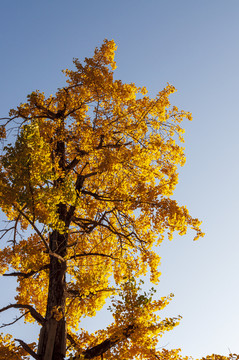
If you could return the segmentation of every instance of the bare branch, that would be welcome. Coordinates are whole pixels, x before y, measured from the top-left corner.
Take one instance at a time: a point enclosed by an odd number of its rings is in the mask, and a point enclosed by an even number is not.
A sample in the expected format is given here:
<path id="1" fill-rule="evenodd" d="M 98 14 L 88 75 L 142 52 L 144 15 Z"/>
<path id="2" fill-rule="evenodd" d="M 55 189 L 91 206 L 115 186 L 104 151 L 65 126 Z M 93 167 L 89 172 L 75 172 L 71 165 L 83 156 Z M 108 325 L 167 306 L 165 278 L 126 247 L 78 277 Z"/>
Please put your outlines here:
<path id="1" fill-rule="evenodd" d="M 107 200 L 102 196 L 101 196 L 96 193 L 90 191 L 84 190 L 82 188 L 81 192 L 82 194 L 89 195 L 93 197 L 98 200 Z"/>
<path id="2" fill-rule="evenodd" d="M 13 117 L 4 117 L 0 118 L 0 122 L 2 120 L 8 120 L 1 126 L 5 126 L 10 122 L 19 117 L 17 115 Z"/>
<path id="3" fill-rule="evenodd" d="M 90 177 L 98 174 L 98 172 L 96 171 L 94 172 L 92 172 L 83 176 L 86 178 L 89 178 Z"/>
<path id="4" fill-rule="evenodd" d="M 70 260 L 76 258 L 88 256 L 97 256 L 111 258 L 113 260 L 117 260 L 117 258 L 116 258 L 111 255 L 102 253 L 92 252 L 89 253 L 83 252 L 84 253 L 72 255 L 69 259 Z"/>
<path id="5" fill-rule="evenodd" d="M 79 163 L 80 159 L 75 157 L 71 162 L 71 163 L 66 166 L 66 171 L 69 171 L 75 168 L 75 166 Z"/>
<path id="6" fill-rule="evenodd" d="M 51 253 L 50 252 L 50 249 L 45 239 L 39 230 L 26 214 L 20 209 L 17 207 L 16 206 L 17 211 L 26 219 L 36 232 L 39 236 L 43 242 L 47 250 L 47 252 Z"/>
<path id="7" fill-rule="evenodd" d="M 43 270 L 49 269 L 50 265 L 51 264 L 47 264 L 43 266 L 37 270 L 31 270 L 31 271 L 26 273 L 22 272 L 18 272 L 8 273 L 3 274 L 3 276 L 20 276 L 26 278 L 28 278 L 37 273 L 38 273 Z"/>
<path id="8" fill-rule="evenodd" d="M 0 328 L 3 328 L 11 325 L 17 322 L 18 321 L 28 313 L 30 312 L 28 311 L 26 312 L 17 318 L 13 321 L 9 323 L 1 325 Z"/>
<path id="9" fill-rule="evenodd" d="M 19 339 L 15 339 L 15 341 L 18 341 L 24 350 L 34 358 L 34 359 L 39 360 L 40 360 L 40 357 L 30 348 L 28 344 L 26 344 L 23 340 Z"/>
<path id="10" fill-rule="evenodd" d="M 70 289 L 67 290 L 67 297 L 72 298 L 70 297 L 85 298 L 91 298 L 99 293 L 106 292 L 112 292 L 119 291 L 119 289 L 113 288 L 109 288 L 107 289 L 103 289 L 97 290 L 86 295 L 80 293 L 78 290 Z"/>
<path id="11" fill-rule="evenodd" d="M 9 304 L 9 305 L 5 307 L 0 309 L 0 313 L 5 311 L 11 308 L 26 309 L 28 309 L 32 317 L 42 325 L 44 325 L 45 321 L 46 321 L 41 314 L 36 311 L 31 305 L 23 304 Z"/>
<path id="12" fill-rule="evenodd" d="M 3 233 L 0 235 L 0 239 L 1 239 L 10 231 L 15 229 L 15 226 L 13 226 L 11 227 L 6 229 L 2 229 L 1 228 L 0 233 Z"/>
<path id="13" fill-rule="evenodd" d="M 14 229 L 13 242 L 13 248 L 15 248 L 16 243 L 17 229 L 18 223 L 20 219 L 20 213 L 15 221 Z"/>
<path id="14" fill-rule="evenodd" d="M 29 223 L 34 229 L 39 236 L 43 242 L 47 250 L 47 254 L 48 252 L 50 256 L 52 256 L 58 258 L 60 261 L 65 262 L 65 259 L 63 258 L 59 255 L 54 252 L 52 252 L 47 243 L 47 242 L 39 230 L 35 225 L 23 211 L 16 207 L 16 208 L 21 214 Z"/>
<path id="15" fill-rule="evenodd" d="M 117 143 L 113 144 L 108 144 L 104 145 L 100 144 L 102 145 L 99 144 L 96 149 L 107 148 L 119 148 L 123 146 L 126 146 L 132 144 L 132 142 L 129 142 L 122 144 L 119 143 L 120 140 L 118 140 Z"/>

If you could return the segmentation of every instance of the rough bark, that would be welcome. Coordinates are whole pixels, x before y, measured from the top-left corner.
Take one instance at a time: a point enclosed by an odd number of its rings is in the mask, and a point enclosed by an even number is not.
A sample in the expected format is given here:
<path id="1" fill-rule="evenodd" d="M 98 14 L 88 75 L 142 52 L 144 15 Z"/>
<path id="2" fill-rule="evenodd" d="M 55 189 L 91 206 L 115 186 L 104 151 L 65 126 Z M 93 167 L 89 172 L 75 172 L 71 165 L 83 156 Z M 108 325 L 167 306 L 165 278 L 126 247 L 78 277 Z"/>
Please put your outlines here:
<path id="1" fill-rule="evenodd" d="M 66 262 L 60 260 L 54 256 L 50 256 L 49 279 L 48 297 L 46 315 L 46 322 L 41 330 L 38 349 L 38 355 L 41 360 L 64 360 L 66 351 L 66 325 L 64 316 L 65 312 L 66 292 Z M 64 259 L 66 254 L 67 234 L 61 234 L 55 230 L 50 235 L 50 250 Z M 56 309 L 62 313 L 62 317 L 59 321 L 54 318 L 54 309 Z M 61 219 L 66 213 L 66 209 L 63 204 L 59 209 Z"/>

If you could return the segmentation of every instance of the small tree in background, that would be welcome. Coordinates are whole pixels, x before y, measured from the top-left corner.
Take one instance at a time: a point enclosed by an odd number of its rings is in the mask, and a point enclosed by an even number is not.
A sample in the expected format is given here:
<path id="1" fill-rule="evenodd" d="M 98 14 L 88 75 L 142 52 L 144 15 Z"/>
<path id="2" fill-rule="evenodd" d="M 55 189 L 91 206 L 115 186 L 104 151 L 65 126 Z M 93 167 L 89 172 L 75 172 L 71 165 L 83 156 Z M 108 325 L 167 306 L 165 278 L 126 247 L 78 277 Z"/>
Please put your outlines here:
<path id="1" fill-rule="evenodd" d="M 86 58 L 83 66 L 78 60 L 74 60 L 76 71 L 64 70 L 68 84 L 49 97 L 38 91 L 31 93 L 26 102 L 10 112 L 9 118 L 2 119 L 1 138 L 10 136 L 8 131 L 17 126 L 17 134 L 13 145 L 6 145 L 2 151 L 0 177 L 0 207 L 9 220 L 9 227 L 1 229 L 2 238 L 9 236 L 11 242 L 0 251 L 1 275 L 17 277 L 18 284 L 15 302 L 2 308 L 1 312 L 11 308 L 19 309 L 26 322 L 37 322 L 41 327 L 38 345 L 25 343 L 23 338 L 16 343 L 7 338 L 1 338 L 0 354 L 5 351 L 7 359 L 23 359 L 29 355 L 38 360 L 91 359 L 99 357 L 106 359 L 154 359 L 165 355 L 166 351 L 156 351 L 158 337 L 178 324 L 178 318 L 159 320 L 158 313 L 168 302 L 170 298 L 153 299 L 153 289 L 148 293 L 141 291 L 138 280 L 148 272 L 152 283 L 157 283 L 160 275 L 158 268 L 160 258 L 155 251 L 155 245 L 160 245 L 166 233 L 170 239 L 175 230 L 181 235 L 186 233 L 188 227 L 196 231 L 195 238 L 202 236 L 199 221 L 190 216 L 186 207 L 181 207 L 171 197 L 177 183 L 177 167 L 184 165 L 185 157 L 181 146 L 183 130 L 180 124 L 184 118 L 191 119 L 191 114 L 170 106 L 168 96 L 176 90 L 170 84 L 153 99 L 149 98 L 145 89 L 113 79 L 113 72 L 116 67 L 114 57 L 116 47 L 114 41 L 105 41 L 100 49 L 96 49 L 93 58 Z M 111 308 L 114 322 L 105 329 L 90 334 L 79 327 L 82 317 L 95 315 L 103 306 L 108 297 L 113 298 Z"/>

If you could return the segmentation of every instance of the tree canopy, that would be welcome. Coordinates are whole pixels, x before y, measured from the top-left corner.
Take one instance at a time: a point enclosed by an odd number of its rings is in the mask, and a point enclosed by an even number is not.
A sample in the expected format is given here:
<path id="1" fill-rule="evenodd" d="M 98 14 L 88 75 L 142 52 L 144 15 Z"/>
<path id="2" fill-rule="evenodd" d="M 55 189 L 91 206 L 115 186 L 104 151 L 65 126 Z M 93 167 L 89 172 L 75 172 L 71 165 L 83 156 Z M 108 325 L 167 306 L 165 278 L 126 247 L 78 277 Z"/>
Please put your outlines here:
<path id="1" fill-rule="evenodd" d="M 134 84 L 125 84 L 113 77 L 116 66 L 114 59 L 116 47 L 114 41 L 105 40 L 101 47 L 96 49 L 92 58 L 86 58 L 83 65 L 78 59 L 74 60 L 75 70 L 65 70 L 66 85 L 47 97 L 43 92 L 35 91 L 28 96 L 26 102 L 11 110 L 8 118 L 2 118 L 1 133 L 3 145 L 0 161 L 0 206 L 8 220 L 8 226 L 0 229 L 3 247 L 0 253 L 0 271 L 2 275 L 16 277 L 18 281 L 17 294 L 13 303 L 6 305 L 0 312 L 6 311 L 11 308 L 18 309 L 26 322 L 37 322 L 41 328 L 38 344 L 28 344 L 22 339 L 12 340 L 8 335 L 0 338 L 0 358 L 24 359 L 30 356 L 38 360 L 93 359 L 100 357 L 106 359 L 142 359 L 175 358 L 179 356 L 177 351 L 157 350 L 159 337 L 179 323 L 179 318 L 160 319 L 159 311 L 167 305 L 172 295 L 155 300 L 152 288 L 148 293 L 141 290 L 144 275 L 149 274 L 151 283 L 156 284 L 160 277 L 158 247 L 165 237 L 172 238 L 174 232 L 184 235 L 189 227 L 195 231 L 195 239 L 203 235 L 199 220 L 191 217 L 186 207 L 178 205 L 172 197 L 178 178 L 178 166 L 183 166 L 185 162 L 182 121 L 186 119 L 191 120 L 191 114 L 170 104 L 169 97 L 176 89 L 169 84 L 153 98 L 148 97 L 146 87 L 138 87 Z M 91 334 L 80 327 L 82 318 L 95 315 L 104 305 L 107 298 L 111 298 L 113 321 L 108 327 Z"/>

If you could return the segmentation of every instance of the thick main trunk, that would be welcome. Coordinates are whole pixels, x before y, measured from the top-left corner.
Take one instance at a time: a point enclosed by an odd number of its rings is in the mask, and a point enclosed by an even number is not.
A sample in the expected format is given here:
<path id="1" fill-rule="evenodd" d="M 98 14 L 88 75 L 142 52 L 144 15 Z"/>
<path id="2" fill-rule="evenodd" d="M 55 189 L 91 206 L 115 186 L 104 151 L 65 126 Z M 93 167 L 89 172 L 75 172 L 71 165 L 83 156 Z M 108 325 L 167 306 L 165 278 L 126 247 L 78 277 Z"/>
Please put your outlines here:
<path id="1" fill-rule="evenodd" d="M 46 316 L 46 323 L 41 330 L 38 349 L 38 354 L 41 360 L 64 360 L 66 349 L 66 325 L 64 316 L 65 312 L 66 292 L 66 262 L 61 261 L 57 257 L 51 256 L 50 258 L 49 281 L 48 296 Z M 67 234 L 61 234 L 54 230 L 50 236 L 50 247 L 52 251 L 64 258 L 66 252 Z M 62 313 L 62 318 L 56 317 L 56 312 L 61 315 Z"/>

